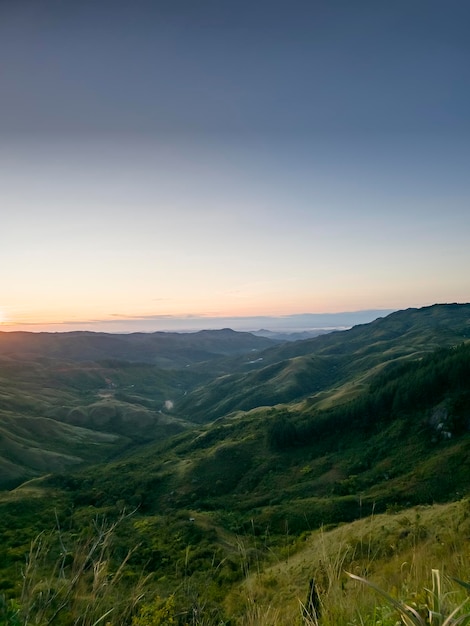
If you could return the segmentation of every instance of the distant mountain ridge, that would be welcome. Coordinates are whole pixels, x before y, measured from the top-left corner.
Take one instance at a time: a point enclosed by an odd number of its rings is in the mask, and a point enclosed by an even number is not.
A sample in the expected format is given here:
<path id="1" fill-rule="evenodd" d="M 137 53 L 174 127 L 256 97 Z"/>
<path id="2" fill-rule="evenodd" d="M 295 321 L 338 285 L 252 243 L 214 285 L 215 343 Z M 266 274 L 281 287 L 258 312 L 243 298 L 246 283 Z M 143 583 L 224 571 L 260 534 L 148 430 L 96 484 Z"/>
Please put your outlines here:
<path id="1" fill-rule="evenodd" d="M 249 363 L 239 360 L 232 373 L 207 383 L 182 399 L 177 408 L 184 415 L 198 421 L 210 421 L 232 411 L 253 409 L 257 406 L 267 406 L 304 399 L 311 395 L 351 380 L 382 364 L 425 354 L 439 347 L 456 344 L 470 339 L 470 304 L 441 304 L 419 309 L 413 308 L 393 313 L 386 317 L 342 331 L 337 331 L 301 341 L 287 342 L 269 348 Z"/>
<path id="2" fill-rule="evenodd" d="M 287 332 L 267 330 L 268 329 L 262 329 L 252 332 L 252 335 L 264 337 L 277 341 L 296 341 L 313 338 L 320 335 L 335 331 L 341 329 L 333 327 L 327 329 L 319 328 L 310 330 Z"/>
<path id="3" fill-rule="evenodd" d="M 16 332 L 0 333 L 0 358 L 28 359 L 49 358 L 77 361 L 96 361 L 113 358 L 134 362 L 152 363 L 162 367 L 184 366 L 191 363 L 209 360 L 222 356 L 241 354 L 251 351 L 262 350 L 276 343 L 265 337 L 258 337 L 246 332 L 237 332 L 226 328 L 219 330 L 204 330 L 193 333 L 172 333 L 164 332 L 120 334 L 98 333 L 87 331 L 77 331 L 62 333 L 34 333 Z"/>
<path id="4" fill-rule="evenodd" d="M 136 448 L 144 443 L 163 440 L 175 434 L 238 412 L 295 403 L 300 407 L 313 403 L 321 405 L 343 401 L 359 393 L 370 378 L 387 365 L 419 358 L 438 348 L 460 344 L 470 339 L 470 304 L 443 304 L 395 312 L 369 323 L 303 340 L 281 342 L 228 329 L 200 331 L 196 333 L 132 333 L 128 335 L 85 332 L 57 333 L 0 333 L 0 485 L 13 486 L 29 478 L 82 463 L 89 464 Z"/>
<path id="5" fill-rule="evenodd" d="M 188 316 L 166 315 L 134 317 L 128 319 L 116 318 L 108 320 L 85 321 L 80 324 L 82 331 L 103 332 L 111 334 L 140 332 L 145 333 L 164 332 L 193 333 L 201 330 L 227 328 L 242 332 L 255 332 L 261 328 L 268 329 L 273 332 L 287 334 L 305 331 L 309 332 L 324 328 L 348 328 L 357 324 L 370 322 L 379 317 L 384 317 L 397 309 L 367 309 L 357 311 L 330 313 L 309 313 L 278 315 L 237 316 L 220 316 L 216 317 L 192 315 Z M 65 322 L 54 326 L 54 330 L 61 333 L 77 331 L 77 323 Z M 38 326 L 38 330 L 47 330 Z"/>

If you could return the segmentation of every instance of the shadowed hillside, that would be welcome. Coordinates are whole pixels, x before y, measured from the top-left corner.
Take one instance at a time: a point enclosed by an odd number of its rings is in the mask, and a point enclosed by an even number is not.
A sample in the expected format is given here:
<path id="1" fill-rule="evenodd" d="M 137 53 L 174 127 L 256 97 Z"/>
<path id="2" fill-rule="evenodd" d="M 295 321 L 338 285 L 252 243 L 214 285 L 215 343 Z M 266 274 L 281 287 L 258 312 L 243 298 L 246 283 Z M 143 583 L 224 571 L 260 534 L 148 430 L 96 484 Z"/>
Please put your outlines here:
<path id="1" fill-rule="evenodd" d="M 0 355 L 4 358 L 31 360 L 46 358 L 68 361 L 99 361 L 103 359 L 117 359 L 133 362 L 150 363 L 163 368 L 183 367 L 190 364 L 214 359 L 223 355 L 236 355 L 264 349 L 278 342 L 264 337 L 257 337 L 249 333 L 237 332 L 227 329 L 221 330 L 206 330 L 193 333 L 168 333 L 164 332 L 146 333 L 114 334 L 87 332 L 47 333 L 30 333 L 22 332 L 0 333 Z"/>
<path id="2" fill-rule="evenodd" d="M 0 484 L 8 487 L 41 473 L 119 453 L 146 442 L 159 441 L 196 423 L 210 422 L 233 412 L 295 402 L 322 406 L 348 400 L 366 388 L 368 379 L 388 363 L 416 358 L 440 346 L 451 345 L 466 340 L 469 333 L 470 305 L 436 305 L 431 307 L 401 311 L 367 324 L 307 340 L 281 344 L 245 333 L 238 333 L 227 329 L 186 334 L 166 333 L 111 335 L 100 333 L 0 333 L 0 426 L 5 434 L 4 471 Z M 33 429 L 27 437 L 22 436 L 18 418 L 43 421 L 54 436 L 41 438 L 40 429 Z M 80 450 L 67 443 L 75 427 Z M 23 454 L 13 453 L 17 445 L 23 446 Z M 92 431 L 85 436 L 82 429 Z"/>
<path id="3" fill-rule="evenodd" d="M 400 311 L 370 323 L 356 326 L 349 330 L 333 332 L 313 339 L 284 344 L 265 350 L 254 359 L 234 361 L 235 373 L 220 377 L 184 397 L 177 408 L 184 416 L 193 421 L 210 421 L 236 410 L 246 410 L 265 405 L 269 406 L 304 399 L 347 383 L 362 382 L 362 378 L 377 367 L 396 360 L 416 358 L 439 347 L 457 344 L 470 338 L 470 305 L 449 304 Z"/>
<path id="4" fill-rule="evenodd" d="M 186 420 L 180 419 L 173 409 L 175 402 L 195 386 L 207 380 L 207 373 L 194 371 L 188 366 L 203 362 L 217 362 L 231 354 L 249 354 L 274 343 L 267 339 L 254 337 L 248 333 L 237 333 L 228 329 L 220 331 L 203 331 L 192 334 L 165 333 L 121 335 L 109 335 L 98 333 L 0 333 L 0 430 L 3 435 L 0 444 L 0 487 L 12 487 L 32 477 L 78 464 L 94 462 L 114 455 L 144 442 L 160 440 L 191 426 Z"/>

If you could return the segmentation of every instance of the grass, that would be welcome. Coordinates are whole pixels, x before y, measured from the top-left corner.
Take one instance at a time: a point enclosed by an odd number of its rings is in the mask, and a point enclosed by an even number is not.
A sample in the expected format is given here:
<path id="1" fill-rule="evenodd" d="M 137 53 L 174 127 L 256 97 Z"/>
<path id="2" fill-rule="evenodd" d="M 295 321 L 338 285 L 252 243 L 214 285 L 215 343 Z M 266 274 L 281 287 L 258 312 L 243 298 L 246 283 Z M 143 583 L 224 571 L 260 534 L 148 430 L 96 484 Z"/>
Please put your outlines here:
<path id="1" fill-rule="evenodd" d="M 360 579 L 366 579 L 402 602 L 415 603 L 427 606 L 426 589 L 432 588 L 431 572 L 438 569 L 441 581 L 452 588 L 452 595 L 445 596 L 454 610 L 466 598 L 466 590 L 458 585 L 449 585 L 451 579 L 468 580 L 470 568 L 469 540 L 470 536 L 470 502 L 464 500 L 456 503 L 414 508 L 398 513 L 375 515 L 330 529 L 325 528 L 291 542 L 290 550 L 259 572 L 252 572 L 240 588 L 232 591 L 226 599 L 230 612 L 245 598 L 252 598 L 257 607 L 277 609 L 277 616 L 271 625 L 294 624 L 299 618 L 299 606 L 306 603 L 309 579 L 314 579 L 319 593 L 321 606 L 321 626 L 379 625 L 394 626 L 399 617 L 383 596 L 377 596 L 367 585 L 352 580 L 347 571 Z M 434 620 L 433 626 L 440 623 Z"/>
<path id="2" fill-rule="evenodd" d="M 444 592 L 444 581 L 441 572 L 437 569 L 433 569 L 431 573 L 432 577 L 432 589 L 425 588 L 426 596 L 426 602 L 409 604 L 398 600 L 389 593 L 365 578 L 348 573 L 351 578 L 367 585 L 377 592 L 399 616 L 402 623 L 406 626 L 424 626 L 431 624 L 438 626 L 455 626 L 460 625 L 464 626 L 470 622 L 470 613 L 465 610 L 468 605 L 468 597 L 459 603 L 449 599 L 451 592 Z M 466 586 L 464 582 L 461 586 Z"/>
<path id="3" fill-rule="evenodd" d="M 164 570 L 147 573 L 139 560 L 133 558 L 139 549 L 137 544 L 128 552 L 123 551 L 122 538 L 135 523 L 153 536 L 166 530 L 158 520 L 150 525 L 136 513 L 110 521 L 97 517 L 79 532 L 58 527 L 55 532 L 39 534 L 32 543 L 22 572 L 21 583 L 9 597 L 0 601 L 0 625 L 5 626 L 67 626 L 72 623 L 81 626 L 156 626 L 160 625 L 191 626 L 369 626 L 464 626 L 470 624 L 467 581 L 470 568 L 470 501 L 464 500 L 449 504 L 414 508 L 398 513 L 374 515 L 332 528 L 325 528 L 296 537 L 286 531 L 284 544 L 273 548 L 266 537 L 260 537 L 253 532 L 242 536 L 224 532 L 225 556 L 214 552 L 210 563 L 200 560 L 202 534 L 194 524 L 208 524 L 208 517 L 200 513 L 192 524 L 181 517 L 177 531 L 196 529 L 200 539 L 193 545 L 182 546 L 181 555 Z M 239 575 L 228 579 L 226 563 L 231 550 L 232 563 L 238 562 Z M 312 610 L 310 581 L 314 581 L 317 597 Z M 179 575 L 168 575 L 172 568 Z"/>
<path id="4" fill-rule="evenodd" d="M 145 578 L 141 578 L 131 587 L 123 584 L 127 564 L 131 556 L 132 550 L 116 565 L 111 557 L 112 545 L 116 528 L 122 519 L 110 524 L 105 521 L 96 519 L 94 524 L 93 531 L 72 539 L 60 530 L 49 535 L 42 533 L 32 542 L 22 574 L 22 583 L 16 603 L 16 620 L 23 625 L 58 625 L 75 624 L 79 626 L 95 626 L 100 623 L 111 624 L 128 622 L 138 603 L 142 600 Z M 118 616 L 115 622 L 114 613 Z"/>

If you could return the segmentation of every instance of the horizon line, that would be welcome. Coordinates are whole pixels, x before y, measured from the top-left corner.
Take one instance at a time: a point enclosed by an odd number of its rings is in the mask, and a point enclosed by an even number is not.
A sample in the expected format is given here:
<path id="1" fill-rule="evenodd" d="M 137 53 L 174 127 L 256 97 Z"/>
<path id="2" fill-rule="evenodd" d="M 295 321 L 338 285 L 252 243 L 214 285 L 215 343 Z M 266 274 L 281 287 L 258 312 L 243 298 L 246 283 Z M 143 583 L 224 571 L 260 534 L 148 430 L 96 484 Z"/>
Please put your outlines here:
<path id="1" fill-rule="evenodd" d="M 273 330 L 279 332 L 299 332 L 309 330 L 321 330 L 347 328 L 359 323 L 365 323 L 399 310 L 397 309 L 384 308 L 351 310 L 328 313 L 297 313 L 277 315 L 264 314 L 252 315 L 223 315 L 219 316 L 207 314 L 119 316 L 115 314 L 109 318 L 81 320 L 63 320 L 59 322 L 0 322 L 0 332 L 30 332 L 34 333 L 47 332 L 101 332 L 116 333 L 149 332 L 196 332 L 202 330 L 216 330 L 225 328 L 255 332 L 261 330 Z"/>

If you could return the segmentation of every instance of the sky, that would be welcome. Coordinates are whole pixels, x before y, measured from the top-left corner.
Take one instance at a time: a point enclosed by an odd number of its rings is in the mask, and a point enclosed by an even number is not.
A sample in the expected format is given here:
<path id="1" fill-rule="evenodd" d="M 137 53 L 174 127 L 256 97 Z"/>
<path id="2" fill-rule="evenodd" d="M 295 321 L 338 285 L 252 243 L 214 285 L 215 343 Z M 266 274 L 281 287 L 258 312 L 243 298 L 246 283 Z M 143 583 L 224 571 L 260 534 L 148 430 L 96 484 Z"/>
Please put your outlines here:
<path id="1" fill-rule="evenodd" d="M 143 329 L 160 330 L 206 323 L 212 327 L 229 319 L 265 316 L 282 319 L 301 314 L 391 310 L 448 302 L 470 302 L 470 40 L 468 33 L 470 6 L 465 0 L 321 0 L 171 0 L 133 1 L 1 0 L 0 13 L 0 330 Z"/>

